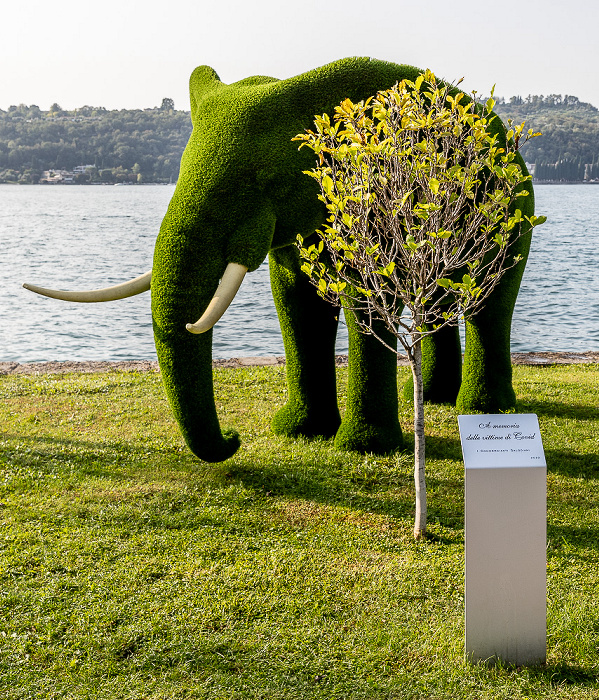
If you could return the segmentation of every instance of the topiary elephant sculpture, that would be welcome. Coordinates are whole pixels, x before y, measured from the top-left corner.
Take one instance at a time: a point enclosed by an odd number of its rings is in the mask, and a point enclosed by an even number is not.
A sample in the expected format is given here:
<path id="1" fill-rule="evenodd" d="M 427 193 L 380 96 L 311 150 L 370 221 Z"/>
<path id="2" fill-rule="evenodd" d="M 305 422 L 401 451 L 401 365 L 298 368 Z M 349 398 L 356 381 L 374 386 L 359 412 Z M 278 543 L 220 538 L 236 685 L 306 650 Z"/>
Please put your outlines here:
<path id="1" fill-rule="evenodd" d="M 71 301 L 100 301 L 120 298 L 151 289 L 155 342 L 164 384 L 176 420 L 191 451 L 204 461 L 219 462 L 233 455 L 241 442 L 235 430 L 221 431 L 216 411 L 212 379 L 212 327 L 229 304 L 247 271 L 254 271 L 269 254 L 272 289 L 284 341 L 287 367 L 288 403 L 274 415 L 273 431 L 288 436 L 334 436 L 338 448 L 380 453 L 395 450 L 403 441 L 398 419 L 397 356 L 371 336 L 360 333 L 352 314 L 347 315 L 349 342 L 349 374 L 346 412 L 341 420 L 337 400 L 334 350 L 339 311 L 321 299 L 301 269 L 295 242 L 298 233 L 306 238 L 325 222 L 325 208 L 317 197 L 317 184 L 302 172 L 313 167 L 313 153 L 298 149 L 292 138 L 312 125 L 315 114 L 330 113 L 346 97 L 357 102 L 406 78 L 416 80 L 420 69 L 364 58 L 344 59 L 287 80 L 255 76 L 227 86 L 209 66 L 198 67 L 190 78 L 192 133 L 181 162 L 180 178 L 158 234 L 152 271 L 126 284 L 90 292 L 56 292 L 25 284 L 33 291 Z M 423 349 L 426 398 L 440 402 L 456 402 L 462 411 L 498 412 L 516 405 L 511 382 L 510 337 L 511 318 L 524 266 L 520 264 L 506 274 L 481 313 L 467 322 L 464 371 L 457 329 L 453 328 L 426 338 Z M 530 233 L 517 240 L 517 252 L 526 259 L 530 242 Z M 532 190 L 521 206 L 525 215 L 533 215 Z M 390 346 L 395 346 L 395 338 L 381 330 Z M 497 118 L 495 128 L 505 138 L 503 127 Z"/>

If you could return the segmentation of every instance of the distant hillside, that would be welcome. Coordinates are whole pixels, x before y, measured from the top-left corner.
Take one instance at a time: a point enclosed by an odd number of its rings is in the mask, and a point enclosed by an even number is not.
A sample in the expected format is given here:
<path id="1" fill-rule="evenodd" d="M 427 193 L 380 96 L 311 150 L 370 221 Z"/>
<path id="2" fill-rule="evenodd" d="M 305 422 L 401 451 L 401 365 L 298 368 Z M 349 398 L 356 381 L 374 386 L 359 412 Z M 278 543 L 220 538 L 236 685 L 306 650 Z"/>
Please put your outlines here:
<path id="1" fill-rule="evenodd" d="M 65 111 L 55 104 L 46 112 L 35 106 L 10 107 L 7 111 L 0 110 L 0 182 L 37 183 L 48 171 L 69 173 L 72 177 L 49 177 L 50 181 L 72 181 L 78 184 L 97 182 L 175 182 L 178 176 L 181 155 L 191 132 L 190 113 L 172 109 L 172 100 L 165 99 L 161 108 L 138 110 L 109 110 L 87 106 L 73 111 Z"/>
<path id="2" fill-rule="evenodd" d="M 566 181 L 599 180 L 599 109 L 588 103 L 580 102 L 577 97 L 556 95 L 542 96 L 530 95 L 526 98 L 514 97 L 508 102 L 498 100 L 494 111 L 505 121 L 510 117 L 517 123 L 525 121 L 527 126 L 535 131 L 541 131 L 542 135 L 532 140 L 522 148 L 522 154 L 527 162 L 535 164 L 535 180 L 562 180 Z"/>
<path id="3" fill-rule="evenodd" d="M 174 110 L 172 100 L 165 98 L 160 108 L 139 110 L 112 110 L 87 106 L 71 111 L 64 111 L 56 103 L 46 112 L 35 106 L 18 105 L 0 111 L 0 182 L 36 183 L 42 181 L 59 183 L 176 182 L 181 155 L 191 132 L 190 112 Z M 519 123 L 525 120 L 528 127 L 543 134 L 523 147 L 522 153 L 526 161 L 534 165 L 535 179 L 561 181 L 599 180 L 599 112 L 596 107 L 579 101 L 577 97 L 556 95 L 542 96 L 529 95 L 525 98 L 513 97 L 508 101 L 498 98 L 495 110 L 504 121 L 510 117 Z"/>

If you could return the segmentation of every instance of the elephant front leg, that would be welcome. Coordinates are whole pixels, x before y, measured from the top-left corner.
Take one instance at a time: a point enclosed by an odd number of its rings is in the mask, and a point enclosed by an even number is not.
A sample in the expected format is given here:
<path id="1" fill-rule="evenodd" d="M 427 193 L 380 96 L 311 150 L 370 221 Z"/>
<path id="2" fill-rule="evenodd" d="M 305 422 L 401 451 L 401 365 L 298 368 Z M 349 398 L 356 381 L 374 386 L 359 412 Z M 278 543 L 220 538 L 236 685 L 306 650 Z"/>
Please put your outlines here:
<path id="1" fill-rule="evenodd" d="M 512 410 L 516 407 L 516 398 L 512 383 L 512 370 L 510 346 L 511 311 L 500 314 L 494 305 L 488 305 L 466 324 L 466 344 L 462 382 L 456 405 L 459 411 L 474 413 L 497 413 Z"/>
<path id="2" fill-rule="evenodd" d="M 285 349 L 288 396 L 287 404 L 277 412 L 271 425 L 275 433 L 291 437 L 301 436 L 312 437 L 317 436 L 332 437 L 336 433 L 341 421 L 337 403 L 335 361 L 335 345 L 339 310 L 320 298 L 305 274 L 301 272 L 299 253 L 293 245 L 270 251 L 269 262 L 272 291 L 279 319 Z"/>
<path id="3" fill-rule="evenodd" d="M 345 312 L 348 329 L 349 349 L 349 361 L 347 407 L 343 420 L 335 439 L 335 446 L 340 449 L 352 450 L 366 453 L 387 454 L 399 448 L 403 445 L 402 433 L 398 418 L 397 355 L 382 344 L 375 336 L 361 333 L 352 312 Z M 376 331 L 394 349 L 397 345 L 397 340 L 384 326 L 381 322 L 376 322 Z"/>

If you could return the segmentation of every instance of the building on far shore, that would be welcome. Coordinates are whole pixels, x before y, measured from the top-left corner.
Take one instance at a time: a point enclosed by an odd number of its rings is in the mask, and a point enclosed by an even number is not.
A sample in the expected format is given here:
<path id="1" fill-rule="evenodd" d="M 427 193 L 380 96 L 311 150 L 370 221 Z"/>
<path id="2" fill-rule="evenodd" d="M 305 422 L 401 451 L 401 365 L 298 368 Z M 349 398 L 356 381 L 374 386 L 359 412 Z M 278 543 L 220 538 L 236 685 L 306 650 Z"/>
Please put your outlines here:
<path id="1" fill-rule="evenodd" d="M 43 174 L 39 181 L 42 184 L 68 184 L 73 182 L 73 176 L 72 172 L 64 170 L 48 170 L 43 172 Z"/>
<path id="2" fill-rule="evenodd" d="M 94 168 L 94 165 L 88 165 L 83 165 L 75 166 L 72 171 L 62 170 L 59 169 L 43 171 L 43 174 L 39 181 L 40 184 L 73 184 L 77 175 L 84 175 L 88 169 Z"/>

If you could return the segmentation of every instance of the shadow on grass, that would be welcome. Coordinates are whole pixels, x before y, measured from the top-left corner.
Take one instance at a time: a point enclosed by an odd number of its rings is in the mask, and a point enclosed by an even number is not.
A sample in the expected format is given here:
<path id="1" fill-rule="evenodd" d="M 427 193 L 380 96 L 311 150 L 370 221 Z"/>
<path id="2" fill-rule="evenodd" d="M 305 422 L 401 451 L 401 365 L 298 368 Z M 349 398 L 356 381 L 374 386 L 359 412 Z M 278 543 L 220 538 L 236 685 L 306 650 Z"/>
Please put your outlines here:
<path id="1" fill-rule="evenodd" d="M 581 548 L 599 551 L 599 526 L 590 526 L 586 525 L 581 527 L 563 525 L 549 524 L 548 525 L 548 538 L 558 549 L 562 543 L 567 543 L 568 546 L 574 545 Z M 585 558 L 584 554 L 578 553 L 578 558 Z"/>
<path id="2" fill-rule="evenodd" d="M 451 460 L 461 462 L 463 458 L 460 440 L 455 438 L 430 436 L 426 435 L 426 455 L 427 459 Z M 413 434 L 406 434 L 406 440 L 410 440 L 409 444 L 413 445 Z M 413 447 L 411 452 L 413 453 Z"/>
<path id="3" fill-rule="evenodd" d="M 414 499 L 411 454 L 399 456 L 408 459 L 408 469 L 402 468 L 400 473 L 392 475 L 391 483 L 386 483 L 386 474 L 381 474 L 373 477 L 373 483 L 352 472 L 348 473 L 339 462 L 321 463 L 317 460 L 299 458 L 279 466 L 275 460 L 258 465 L 253 461 L 233 457 L 228 464 L 227 474 L 229 478 L 250 487 L 258 492 L 290 500 L 305 500 L 324 505 L 342 506 L 353 510 L 386 516 L 396 519 L 412 519 L 414 509 Z M 429 474 L 427 478 L 427 488 L 431 493 L 437 490 L 444 493 L 452 493 L 451 498 L 435 499 L 429 505 L 429 518 L 451 528 L 463 528 L 463 481 Z"/>
<path id="4" fill-rule="evenodd" d="M 546 449 L 545 453 L 548 471 L 554 473 L 560 474 L 564 476 L 576 478 L 595 479 L 599 479 L 599 454 L 595 453 L 591 453 L 581 454 L 564 450 Z"/>
<path id="5" fill-rule="evenodd" d="M 596 686 L 599 681 L 599 676 L 591 670 L 582 667 L 569 665 L 564 663 L 557 663 L 555 664 L 548 664 L 545 666 L 531 669 L 533 677 L 539 679 L 543 678 L 550 682 L 553 686 L 562 685 L 582 687 L 591 687 Z"/>
<path id="6" fill-rule="evenodd" d="M 518 400 L 518 413 L 535 413 L 540 416 L 563 418 L 568 418 L 578 420 L 583 420 L 596 421 L 598 413 L 597 407 L 583 404 L 562 403 L 555 401 L 528 401 Z"/>
<path id="7" fill-rule="evenodd" d="M 56 438 L 45 436 L 23 436 L 0 433 L 0 439 L 14 441 L 14 445 L 0 450 L 0 459 L 9 467 L 34 469 L 41 474 L 75 474 L 121 480 L 125 475 L 122 468 L 134 466 L 145 460 L 150 456 L 166 458 L 171 455 L 179 458 L 180 454 L 176 447 L 158 448 L 154 447 L 144 448 L 126 441 L 93 442 L 77 439 Z"/>
<path id="8" fill-rule="evenodd" d="M 253 491 L 257 508 L 265 508 L 269 496 L 307 500 L 327 505 L 336 505 L 405 520 L 412 518 L 414 507 L 413 480 L 413 434 L 405 431 L 405 452 L 381 459 L 334 452 L 330 442 L 283 441 L 277 450 L 277 438 L 272 438 L 274 447 L 269 451 L 250 442 L 236 455 L 221 465 L 208 465 L 197 460 L 181 445 L 141 445 L 123 440 L 100 442 L 42 436 L 0 435 L 3 439 L 19 443 L 19 447 L 10 447 L 0 454 L 12 464 L 33 468 L 41 473 L 60 473 L 70 476 L 94 476 L 120 481 L 134 477 L 147 465 L 155 471 L 160 465 L 177 476 L 181 483 L 195 486 L 208 475 L 212 483 L 227 487 L 236 482 Z M 440 473 L 428 468 L 427 485 L 432 496 L 429 503 L 429 521 L 457 530 L 463 529 L 463 472 L 444 468 Z M 599 475 L 599 455 L 575 453 L 563 450 L 547 450 L 549 470 L 570 477 L 584 476 L 595 480 Z M 588 406 L 562 404 L 547 401 L 523 403 L 522 410 L 534 410 L 541 416 L 560 416 L 581 419 L 596 418 L 596 411 Z M 461 462 L 462 456 L 460 440 L 454 437 L 427 435 L 427 459 Z M 588 542 L 588 532 L 569 527 L 565 539 L 582 538 Z"/>
<path id="9" fill-rule="evenodd" d="M 236 484 L 253 493 L 248 507 L 258 509 L 270 508 L 272 497 L 310 501 L 325 505 L 341 506 L 352 510 L 387 516 L 398 520 L 412 520 L 414 508 L 413 477 L 413 450 L 380 459 L 357 454 L 336 452 L 331 449 L 331 441 L 283 441 L 280 453 L 247 452 L 243 449 L 227 462 L 217 465 L 209 465 L 199 461 L 182 445 L 160 447 L 115 440 L 98 442 L 74 438 L 57 438 L 44 435 L 30 436 L 2 433 L 0 438 L 14 443 L 0 452 L 6 473 L 17 490 L 27 489 L 29 482 L 45 477 L 68 479 L 101 478 L 118 484 L 131 479 L 146 470 L 155 473 L 157 469 L 174 474 L 179 484 L 194 489 L 208 478 L 211 483 L 226 488 Z M 429 519 L 451 529 L 461 530 L 463 526 L 463 479 L 431 473 L 426 477 L 429 493 L 437 491 L 444 496 L 432 498 L 429 504 Z M 427 448 L 430 459 L 461 459 L 460 440 L 428 436 Z M 165 507 L 165 527 L 173 527 L 171 509 Z M 157 497 L 154 524 L 159 526 L 161 506 Z M 405 433 L 405 445 L 413 446 L 413 435 Z M 194 527 L 189 519 L 184 527 Z"/>

